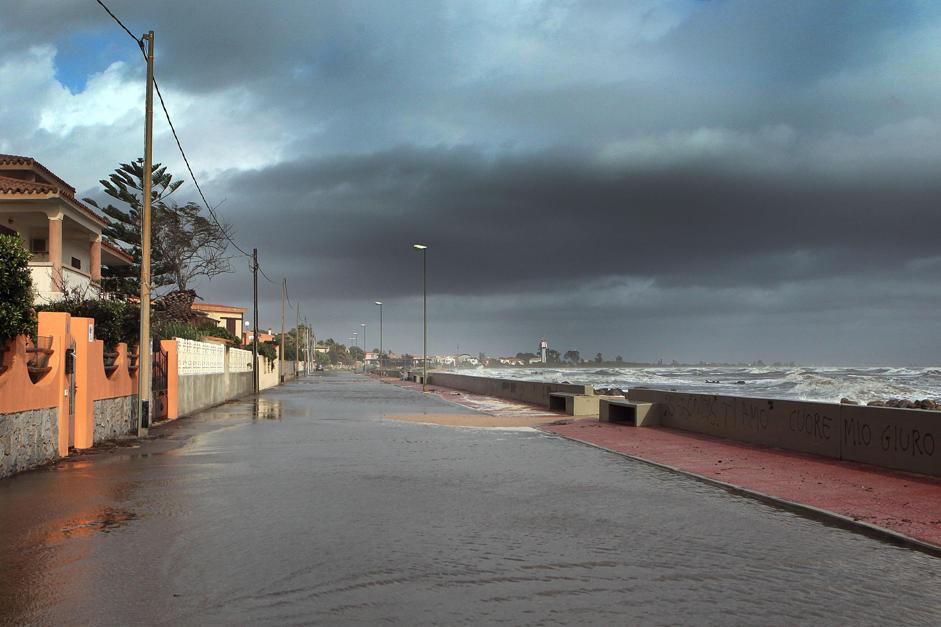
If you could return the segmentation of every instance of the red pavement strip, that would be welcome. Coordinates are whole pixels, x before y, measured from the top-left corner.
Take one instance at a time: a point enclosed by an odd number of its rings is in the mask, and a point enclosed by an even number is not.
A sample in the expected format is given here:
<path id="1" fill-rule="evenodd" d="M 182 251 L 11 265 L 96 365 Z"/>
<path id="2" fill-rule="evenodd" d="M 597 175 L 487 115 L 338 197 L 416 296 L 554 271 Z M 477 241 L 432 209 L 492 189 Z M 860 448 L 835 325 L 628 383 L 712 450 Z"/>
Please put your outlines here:
<path id="1" fill-rule="evenodd" d="M 941 555 L 941 479 L 893 471 L 870 466 L 752 445 L 661 427 L 640 428 L 599 422 L 595 419 L 581 419 L 570 424 L 542 426 L 545 431 L 686 474 L 795 509 L 837 518 L 837 522 L 847 523 L 866 531 L 880 533 L 887 530 L 890 538 Z"/>
<path id="2" fill-rule="evenodd" d="M 941 556 L 941 479 L 726 440 L 709 436 L 660 427 L 639 428 L 600 422 L 594 417 L 563 424 L 543 424 L 542 430 L 690 476 L 768 502 Z M 488 398 L 464 393 L 457 396 L 450 390 L 429 386 L 429 391 L 445 399 L 478 410 L 481 401 Z M 390 379 L 383 381 L 420 391 L 421 385 Z M 550 418 L 562 416 L 533 407 Z"/>

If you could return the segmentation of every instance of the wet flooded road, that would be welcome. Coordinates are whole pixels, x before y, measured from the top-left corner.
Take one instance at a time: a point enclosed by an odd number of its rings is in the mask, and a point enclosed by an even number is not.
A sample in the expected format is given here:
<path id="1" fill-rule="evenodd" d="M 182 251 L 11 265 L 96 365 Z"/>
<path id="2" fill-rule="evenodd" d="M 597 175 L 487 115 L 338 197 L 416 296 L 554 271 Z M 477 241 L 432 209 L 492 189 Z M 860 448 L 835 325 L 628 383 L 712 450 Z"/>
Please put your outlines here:
<path id="1" fill-rule="evenodd" d="M 226 405 L 164 428 L 159 439 L 0 481 L 0 623 L 114 624 L 397 623 L 493 624 L 678 624 L 941 624 L 941 560 L 808 520 L 618 456 L 536 432 L 454 428 L 385 420 L 382 415 L 466 413 L 467 409 L 349 374 L 308 379 L 265 393 L 261 399 Z"/>

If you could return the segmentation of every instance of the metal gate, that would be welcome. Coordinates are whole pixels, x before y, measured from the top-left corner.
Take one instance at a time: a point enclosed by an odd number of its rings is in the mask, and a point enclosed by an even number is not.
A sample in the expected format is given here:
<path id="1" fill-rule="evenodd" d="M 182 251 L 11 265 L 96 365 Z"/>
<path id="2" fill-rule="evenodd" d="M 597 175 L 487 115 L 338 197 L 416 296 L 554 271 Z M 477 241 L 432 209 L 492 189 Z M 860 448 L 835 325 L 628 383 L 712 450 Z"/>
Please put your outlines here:
<path id="1" fill-rule="evenodd" d="M 168 391 L 167 352 L 155 348 L 153 355 L 152 380 L 151 401 L 151 415 L 153 421 L 166 419 L 168 415 L 168 406 L 167 399 Z"/>
<path id="2" fill-rule="evenodd" d="M 67 381 L 68 407 L 68 448 L 73 448 L 75 441 L 75 408 L 76 378 L 75 367 L 76 363 L 75 352 L 75 343 L 73 339 L 66 351 L 65 358 L 65 370 Z"/>

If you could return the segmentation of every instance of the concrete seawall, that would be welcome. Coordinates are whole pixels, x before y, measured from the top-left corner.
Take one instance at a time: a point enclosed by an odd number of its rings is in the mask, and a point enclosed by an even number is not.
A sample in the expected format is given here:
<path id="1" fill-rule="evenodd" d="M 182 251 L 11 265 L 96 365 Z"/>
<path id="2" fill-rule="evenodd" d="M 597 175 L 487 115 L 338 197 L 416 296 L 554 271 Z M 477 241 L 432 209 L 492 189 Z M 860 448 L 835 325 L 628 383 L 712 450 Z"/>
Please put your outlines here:
<path id="1" fill-rule="evenodd" d="M 872 407 L 821 402 L 697 394 L 634 387 L 627 394 L 629 401 L 653 403 L 654 423 L 671 428 L 834 459 L 864 463 L 887 468 L 941 477 L 941 412 L 910 409 Z M 449 373 L 430 372 L 428 384 L 549 408 L 551 392 L 594 395 L 593 386 L 504 379 Z"/>
<path id="2" fill-rule="evenodd" d="M 586 394 L 590 395 L 594 393 L 591 385 L 583 385 L 524 381 L 474 376 L 449 373 L 430 372 L 428 376 L 428 383 L 482 395 L 523 402 L 548 408 L 550 403 L 549 397 L 551 393 L 558 392 L 574 394 Z"/>
<path id="3" fill-rule="evenodd" d="M 860 462 L 900 470 L 941 477 L 941 413 L 921 410 L 874 407 L 817 402 L 707 395 L 636 388 L 627 393 L 631 401 L 652 402 L 662 426 L 837 459 Z"/>

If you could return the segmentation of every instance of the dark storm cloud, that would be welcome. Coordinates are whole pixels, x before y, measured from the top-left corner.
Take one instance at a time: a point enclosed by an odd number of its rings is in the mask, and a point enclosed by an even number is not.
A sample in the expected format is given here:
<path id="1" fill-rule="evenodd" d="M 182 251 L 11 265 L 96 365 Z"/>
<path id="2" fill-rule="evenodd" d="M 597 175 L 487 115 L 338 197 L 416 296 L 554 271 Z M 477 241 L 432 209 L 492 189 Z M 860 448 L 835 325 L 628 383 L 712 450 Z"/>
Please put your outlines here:
<path id="1" fill-rule="evenodd" d="M 365 156 L 307 160 L 251 173 L 234 173 L 216 184 L 230 193 L 227 211 L 254 237 L 278 242 L 292 266 L 307 260 L 319 284 L 346 296 L 369 295 L 381 287 L 391 294 L 414 293 L 416 285 L 395 268 L 409 259 L 411 242 L 429 242 L 434 263 L 436 289 L 450 294 L 503 293 L 613 275 L 653 278 L 663 286 L 772 287 L 785 282 L 845 276 L 910 276 L 919 272 L 916 261 L 938 256 L 937 239 L 922 234 L 940 232 L 941 214 L 936 210 L 941 184 L 934 176 L 876 179 L 861 176 L 834 180 L 812 172 L 786 172 L 775 176 L 742 171 L 731 164 L 689 162 L 651 170 L 603 165 L 566 151 L 490 159 L 471 149 L 431 149 L 401 148 Z M 318 273 L 318 259 L 327 262 L 327 271 Z M 360 278 L 351 284 L 343 277 L 347 272 Z M 929 264 L 919 271 L 927 274 L 936 269 Z M 333 273 L 337 264 L 347 270 L 341 275 Z"/>
<path id="2" fill-rule="evenodd" d="M 256 2 L 229 0 L 109 1 L 135 32 L 157 31 L 157 73 L 206 189 L 247 248 L 257 246 L 269 276 L 287 276 L 294 298 L 308 304 L 325 333 L 343 340 L 377 297 L 388 301 L 388 340 L 398 350 L 417 347 L 418 241 L 428 242 L 435 350 L 478 344 L 478 350 L 531 349 L 532 336 L 550 335 L 556 345 L 645 357 L 718 358 L 787 358 L 929 360 L 939 349 L 932 312 L 941 307 L 938 199 L 941 158 L 938 5 L 906 2 L 601 1 L 587 2 Z M 59 74 L 103 67 L 100 58 L 62 60 L 61 54 L 81 55 L 83 37 L 118 28 L 89 0 L 6 2 L 0 17 L 0 63 L 36 45 L 56 48 Z M 131 129 L 134 111 L 107 123 L 83 125 L 74 111 L 61 126 L 43 126 L 40 105 L 11 121 L 0 107 L 0 146 L 14 153 L 44 147 L 38 155 L 56 170 L 94 150 L 97 163 L 128 160 L 126 144 L 109 152 L 113 127 Z M 248 304 L 246 264 L 238 259 L 238 273 L 199 286 L 207 299 Z M 158 158 L 183 174 L 165 130 L 158 121 Z M 279 310 L 279 286 L 262 283 L 263 322 Z M 141 67 L 132 53 L 114 74 L 139 82 Z M 54 92 L 47 107 L 85 109 Z"/>

